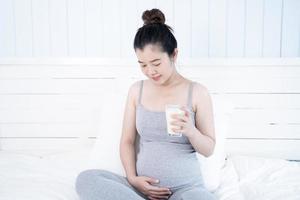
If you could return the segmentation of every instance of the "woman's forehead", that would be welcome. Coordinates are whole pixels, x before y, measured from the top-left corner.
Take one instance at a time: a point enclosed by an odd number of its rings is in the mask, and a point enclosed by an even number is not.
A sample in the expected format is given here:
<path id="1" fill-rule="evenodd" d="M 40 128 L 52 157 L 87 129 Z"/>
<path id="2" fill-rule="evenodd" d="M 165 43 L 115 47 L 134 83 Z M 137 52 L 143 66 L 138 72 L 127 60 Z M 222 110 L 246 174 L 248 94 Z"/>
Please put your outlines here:
<path id="1" fill-rule="evenodd" d="M 137 49 L 136 52 L 137 56 L 140 62 L 145 62 L 143 61 L 148 62 L 158 59 L 164 59 L 167 54 L 166 52 L 162 52 L 161 49 L 161 47 L 157 45 L 147 45 L 142 49 Z"/>

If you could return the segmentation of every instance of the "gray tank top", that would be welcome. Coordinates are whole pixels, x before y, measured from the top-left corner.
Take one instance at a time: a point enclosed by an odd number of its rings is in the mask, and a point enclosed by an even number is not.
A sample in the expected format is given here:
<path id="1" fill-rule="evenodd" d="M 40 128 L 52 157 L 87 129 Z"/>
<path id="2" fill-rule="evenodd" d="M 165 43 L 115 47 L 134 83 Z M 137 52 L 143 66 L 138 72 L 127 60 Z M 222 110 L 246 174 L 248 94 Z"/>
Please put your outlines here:
<path id="1" fill-rule="evenodd" d="M 139 151 L 137 155 L 136 167 L 138 176 L 146 176 L 158 179 L 161 181 L 158 185 L 174 189 L 186 186 L 187 185 L 201 182 L 203 184 L 199 163 L 196 156 L 196 152 L 186 136 L 178 137 L 172 137 L 167 134 L 167 129 L 165 112 L 151 111 L 145 108 L 141 103 L 143 87 L 143 81 L 141 81 L 138 102 L 136 110 L 136 128 L 140 137 L 139 146 Z M 194 125 L 195 123 L 195 114 L 192 109 L 192 96 L 193 82 L 189 85 L 187 106 L 191 114 Z"/>

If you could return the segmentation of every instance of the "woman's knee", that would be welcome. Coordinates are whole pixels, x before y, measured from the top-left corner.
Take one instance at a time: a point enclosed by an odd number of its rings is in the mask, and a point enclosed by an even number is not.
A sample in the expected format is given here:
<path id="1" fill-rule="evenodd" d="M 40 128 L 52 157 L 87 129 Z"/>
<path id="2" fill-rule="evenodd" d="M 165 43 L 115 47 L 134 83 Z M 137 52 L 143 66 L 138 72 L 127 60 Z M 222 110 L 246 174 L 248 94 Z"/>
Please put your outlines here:
<path id="1" fill-rule="evenodd" d="M 195 188 L 190 190 L 189 190 L 185 192 L 182 194 L 180 199 L 183 200 L 191 200 L 195 199 L 200 200 L 217 200 L 216 196 L 214 194 L 203 188 Z"/>
<path id="2" fill-rule="evenodd" d="M 76 191 L 80 198 L 81 199 L 106 199 L 124 199 L 124 198 L 133 200 L 137 199 L 139 200 L 143 199 L 130 187 L 128 185 L 125 180 L 122 180 L 122 177 L 115 174 L 111 172 L 105 170 L 93 169 L 83 171 L 77 176 L 76 181 Z"/>
<path id="3" fill-rule="evenodd" d="M 75 188 L 76 186 L 76 191 L 79 192 L 84 189 L 85 189 L 90 186 L 93 186 L 95 183 L 96 179 L 102 178 L 101 177 L 101 175 L 104 175 L 108 173 L 108 172 L 104 170 L 94 169 L 91 169 L 87 170 L 80 172 L 76 179 Z"/>

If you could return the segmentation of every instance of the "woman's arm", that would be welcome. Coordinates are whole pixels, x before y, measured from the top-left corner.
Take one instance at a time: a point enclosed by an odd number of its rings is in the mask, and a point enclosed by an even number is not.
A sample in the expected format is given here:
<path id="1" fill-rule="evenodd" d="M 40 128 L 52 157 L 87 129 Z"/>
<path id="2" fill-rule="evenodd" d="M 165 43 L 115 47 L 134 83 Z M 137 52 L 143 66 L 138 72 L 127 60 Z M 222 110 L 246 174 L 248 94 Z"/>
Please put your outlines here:
<path id="1" fill-rule="evenodd" d="M 207 157 L 211 155 L 213 153 L 215 145 L 215 131 L 213 115 L 213 110 L 212 101 L 209 92 L 206 87 L 200 84 L 195 84 L 195 89 L 193 93 L 194 98 L 196 102 L 196 111 L 195 122 L 196 128 L 192 129 L 190 134 L 189 135 L 189 140 L 196 151 L 203 155 Z"/>
<path id="2" fill-rule="evenodd" d="M 120 144 L 120 155 L 122 163 L 126 173 L 127 179 L 128 177 L 129 182 L 132 177 L 136 177 L 135 154 L 135 144 L 136 130 L 135 121 L 136 117 L 135 114 L 136 100 L 138 88 L 138 83 L 136 82 L 130 87 L 127 98 L 123 119 L 122 134 Z"/>

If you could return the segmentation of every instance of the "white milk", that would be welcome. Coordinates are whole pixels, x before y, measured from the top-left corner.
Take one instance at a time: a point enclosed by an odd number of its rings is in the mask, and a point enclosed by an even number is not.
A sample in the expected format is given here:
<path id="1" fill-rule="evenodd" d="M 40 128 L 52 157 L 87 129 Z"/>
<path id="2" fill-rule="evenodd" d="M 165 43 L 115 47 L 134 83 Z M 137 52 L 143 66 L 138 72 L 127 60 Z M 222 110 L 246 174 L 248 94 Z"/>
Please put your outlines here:
<path id="1" fill-rule="evenodd" d="M 184 111 L 179 108 L 182 106 L 178 105 L 168 104 L 165 107 L 166 112 L 167 128 L 168 134 L 171 136 L 181 137 L 182 135 L 182 133 L 178 133 L 173 131 L 172 128 L 177 128 L 179 127 L 175 125 L 171 125 L 171 122 L 175 120 L 175 119 L 170 116 L 174 114 L 179 114 L 184 115 Z"/>

